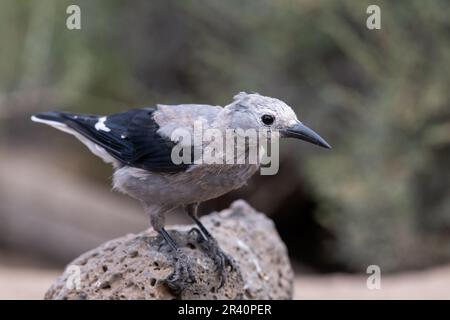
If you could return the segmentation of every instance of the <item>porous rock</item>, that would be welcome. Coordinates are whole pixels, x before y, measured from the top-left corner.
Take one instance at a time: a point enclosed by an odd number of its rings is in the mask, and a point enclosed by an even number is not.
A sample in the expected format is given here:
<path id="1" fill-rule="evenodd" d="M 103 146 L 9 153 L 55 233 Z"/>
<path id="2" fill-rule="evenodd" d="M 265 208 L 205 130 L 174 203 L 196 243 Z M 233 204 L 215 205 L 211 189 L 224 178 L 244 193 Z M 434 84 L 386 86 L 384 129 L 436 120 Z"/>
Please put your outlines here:
<path id="1" fill-rule="evenodd" d="M 237 268 L 229 273 L 224 286 L 218 289 L 219 277 L 212 260 L 200 249 L 196 242 L 196 234 L 187 232 L 194 226 L 171 226 L 169 232 L 189 258 L 197 281 L 178 294 L 172 293 L 163 281 L 173 270 L 170 250 L 165 246 L 161 247 L 162 239 L 155 231 L 150 230 L 137 234 L 131 234 L 109 241 L 90 251 L 83 254 L 68 265 L 65 271 L 46 292 L 45 299 L 227 299 L 292 299 L 293 274 L 285 245 L 281 240 L 271 220 L 264 215 L 257 212 L 243 200 L 233 202 L 230 208 L 204 216 L 200 219 L 216 238 L 223 251 L 234 259 Z"/>

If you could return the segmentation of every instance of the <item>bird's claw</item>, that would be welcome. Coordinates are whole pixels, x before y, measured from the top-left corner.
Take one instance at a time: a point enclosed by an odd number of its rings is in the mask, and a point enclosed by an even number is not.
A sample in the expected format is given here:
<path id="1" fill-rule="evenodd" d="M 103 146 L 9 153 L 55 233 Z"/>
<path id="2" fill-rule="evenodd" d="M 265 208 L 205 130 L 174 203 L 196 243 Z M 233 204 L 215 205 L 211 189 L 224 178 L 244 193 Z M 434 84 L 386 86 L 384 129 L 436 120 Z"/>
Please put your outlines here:
<path id="1" fill-rule="evenodd" d="M 219 272 L 220 282 L 218 289 L 222 288 L 225 283 L 227 279 L 228 272 L 232 272 L 236 269 L 234 260 L 229 256 L 223 252 L 219 247 L 217 252 L 215 261 L 216 267 L 215 272 Z"/>
<path id="2" fill-rule="evenodd" d="M 190 262 L 186 254 L 179 249 L 177 249 L 174 254 L 174 269 L 172 273 L 165 279 L 163 281 L 174 293 L 178 294 L 184 290 L 188 285 L 196 282 L 194 274 L 190 265 Z"/>
<path id="3" fill-rule="evenodd" d="M 219 273 L 219 285 L 217 289 L 219 289 L 223 287 L 227 279 L 228 273 L 227 275 L 228 270 L 230 272 L 237 269 L 234 260 L 222 251 L 219 246 L 216 240 L 211 238 L 202 244 L 203 248 L 208 255 L 214 261 L 215 267 L 214 271 Z"/>
<path id="4" fill-rule="evenodd" d="M 217 290 L 223 287 L 227 280 L 228 276 L 228 272 L 231 272 L 237 269 L 234 259 L 223 252 L 214 238 L 210 236 L 206 236 L 199 228 L 194 227 L 187 232 L 187 233 L 195 235 L 197 242 L 202 250 L 213 260 L 215 267 L 214 271 L 219 273 L 219 284 Z M 192 271 L 189 260 L 186 254 L 179 249 L 176 249 L 173 255 L 174 259 L 174 270 L 164 281 L 167 285 L 174 293 L 178 294 L 188 286 L 188 285 L 196 282 L 193 271 Z M 166 243 L 162 242 L 159 248 L 161 249 Z"/>

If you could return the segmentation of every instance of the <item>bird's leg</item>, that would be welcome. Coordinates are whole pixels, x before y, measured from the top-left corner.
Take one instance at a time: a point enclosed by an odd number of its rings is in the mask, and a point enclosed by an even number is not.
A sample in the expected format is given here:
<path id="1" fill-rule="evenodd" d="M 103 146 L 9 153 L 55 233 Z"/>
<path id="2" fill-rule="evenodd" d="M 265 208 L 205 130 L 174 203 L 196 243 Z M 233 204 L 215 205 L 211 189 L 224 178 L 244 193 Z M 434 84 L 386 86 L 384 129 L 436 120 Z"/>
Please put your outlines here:
<path id="1" fill-rule="evenodd" d="M 199 228 L 201 232 L 199 235 L 200 238 L 205 241 L 212 240 L 214 240 L 213 236 L 210 233 L 206 228 L 201 222 L 198 217 L 197 212 L 198 214 L 198 203 L 193 203 L 195 204 L 190 204 L 186 206 L 186 210 L 190 218 L 191 217 L 192 218 Z M 198 229 L 194 228 L 190 231 L 196 231 L 198 234 Z"/>
<path id="2" fill-rule="evenodd" d="M 164 240 L 169 246 L 171 250 L 170 251 L 173 261 L 173 272 L 165 279 L 162 281 L 176 294 L 181 293 L 187 286 L 195 281 L 194 274 L 191 268 L 190 261 L 187 256 L 178 246 L 176 242 L 164 227 L 165 220 L 164 215 L 167 211 L 157 210 L 149 206 L 144 207 L 149 215 L 152 227 L 162 236 Z"/>
<path id="3" fill-rule="evenodd" d="M 225 282 L 227 277 L 227 267 L 230 267 L 231 272 L 235 267 L 233 259 L 224 253 L 219 246 L 216 239 L 215 239 L 201 222 L 197 215 L 198 207 L 198 203 L 186 205 L 186 210 L 189 216 L 192 218 L 199 228 L 200 229 L 194 228 L 189 231 L 192 232 L 196 232 L 198 236 L 197 240 L 202 247 L 206 252 L 208 256 L 212 258 L 216 266 L 216 271 L 219 271 L 220 275 L 220 283 L 219 288 L 221 288 Z"/>
<path id="4" fill-rule="evenodd" d="M 175 241 L 169 234 L 165 229 L 165 228 L 162 227 L 159 231 L 159 232 L 167 243 L 171 248 L 174 251 L 178 250 L 178 247 Z"/>
<path id="5" fill-rule="evenodd" d="M 178 246 L 175 241 L 164 228 L 160 228 L 158 232 L 165 240 L 170 247 L 172 255 L 174 262 L 174 269 L 172 273 L 165 279 L 163 281 L 174 293 L 178 294 L 183 291 L 186 287 L 188 285 L 195 282 L 195 277 L 190 265 L 190 262 L 187 256 Z"/>

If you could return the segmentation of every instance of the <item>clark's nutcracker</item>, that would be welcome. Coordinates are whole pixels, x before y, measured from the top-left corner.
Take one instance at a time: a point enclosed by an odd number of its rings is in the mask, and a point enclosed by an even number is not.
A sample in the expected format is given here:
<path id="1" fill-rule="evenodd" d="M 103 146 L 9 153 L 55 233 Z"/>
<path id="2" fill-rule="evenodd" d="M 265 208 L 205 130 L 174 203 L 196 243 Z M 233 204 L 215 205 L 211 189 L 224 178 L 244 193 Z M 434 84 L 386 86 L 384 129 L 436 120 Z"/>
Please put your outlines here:
<path id="1" fill-rule="evenodd" d="M 179 249 L 176 242 L 164 228 L 165 214 L 179 207 L 184 207 L 189 215 L 199 227 L 193 229 L 220 271 L 220 286 L 225 280 L 227 267 L 233 268 L 233 261 L 221 251 L 213 237 L 197 218 L 197 208 L 199 203 L 222 195 L 243 185 L 258 170 L 258 164 L 175 164 L 171 157 L 172 149 L 179 141 L 172 137 L 172 133 L 178 128 L 192 129 L 195 121 L 200 121 L 205 129 L 212 128 L 224 131 L 228 129 L 252 129 L 277 132 L 280 137 L 292 137 L 304 140 L 326 148 L 331 148 L 329 144 L 316 133 L 301 123 L 292 109 L 280 100 L 255 93 L 249 94 L 242 92 L 235 96 L 233 102 L 223 108 L 219 106 L 190 104 L 178 105 L 158 105 L 153 108 L 134 109 L 126 112 L 105 116 L 77 114 L 65 112 L 44 112 L 32 116 L 33 121 L 47 124 L 75 136 L 95 154 L 114 167 L 114 188 L 129 195 L 142 203 L 145 211 L 149 216 L 151 225 L 164 239 L 171 248 L 174 255 L 174 271 L 165 281 L 174 288 L 180 289 L 180 280 L 187 277 L 194 282 L 193 275 L 187 259 Z"/>

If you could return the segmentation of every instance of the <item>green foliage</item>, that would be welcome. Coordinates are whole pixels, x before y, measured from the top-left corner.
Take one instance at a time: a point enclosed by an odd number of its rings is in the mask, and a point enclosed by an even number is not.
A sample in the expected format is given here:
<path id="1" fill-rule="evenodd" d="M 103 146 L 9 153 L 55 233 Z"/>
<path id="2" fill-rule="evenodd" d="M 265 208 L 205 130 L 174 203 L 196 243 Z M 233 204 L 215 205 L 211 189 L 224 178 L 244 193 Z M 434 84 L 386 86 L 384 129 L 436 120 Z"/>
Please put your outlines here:
<path id="1" fill-rule="evenodd" d="M 332 19 L 334 27 L 327 32 L 335 44 L 345 52 L 344 62 L 358 67 L 358 73 L 353 77 L 364 80 L 349 86 L 338 80 L 322 84 L 331 92 L 325 98 L 339 109 L 341 123 L 326 123 L 340 132 L 332 153 L 318 155 L 308 159 L 308 175 L 322 199 L 322 207 L 318 215 L 323 224 L 337 233 L 336 257 L 354 270 L 362 270 L 369 264 L 378 264 L 388 270 L 432 264 L 450 258 L 448 229 L 450 212 L 449 193 L 448 155 L 450 148 L 450 110 L 448 105 L 450 81 L 450 53 L 449 20 L 445 13 L 449 6 L 440 1 L 397 3 L 381 3 L 383 27 L 381 32 L 362 31 L 350 26 L 356 24 L 355 9 L 349 5 L 345 7 L 345 15 L 334 15 Z"/>

